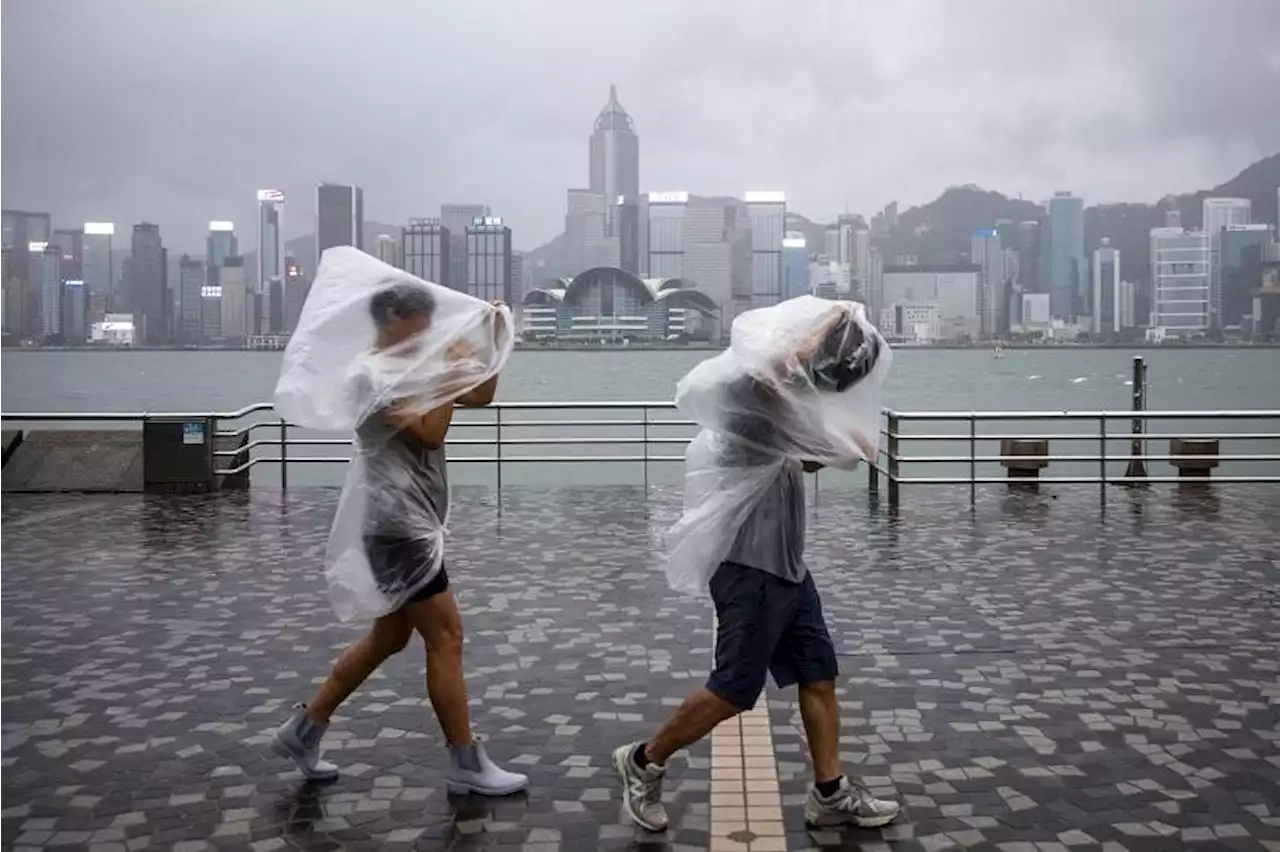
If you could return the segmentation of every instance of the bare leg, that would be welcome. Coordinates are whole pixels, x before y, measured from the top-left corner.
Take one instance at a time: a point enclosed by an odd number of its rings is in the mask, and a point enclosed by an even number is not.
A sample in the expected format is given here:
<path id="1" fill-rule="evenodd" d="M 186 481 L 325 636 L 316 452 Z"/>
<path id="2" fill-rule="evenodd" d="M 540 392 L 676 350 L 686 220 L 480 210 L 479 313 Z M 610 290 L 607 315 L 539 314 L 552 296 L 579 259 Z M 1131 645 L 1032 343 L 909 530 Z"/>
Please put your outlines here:
<path id="1" fill-rule="evenodd" d="M 651 762 L 664 766 L 669 757 L 677 751 L 703 738 L 722 722 L 739 714 L 740 709 L 705 689 L 701 689 L 689 697 L 666 723 L 656 736 L 646 744 L 645 753 Z"/>
<path id="2" fill-rule="evenodd" d="M 839 757 L 839 716 L 834 681 L 814 682 L 799 685 L 799 704 L 815 775 L 815 782 L 819 784 L 836 780 L 842 775 Z"/>
<path id="3" fill-rule="evenodd" d="M 395 613 L 376 620 L 368 633 L 360 640 L 346 649 L 334 665 L 328 677 L 307 706 L 308 717 L 317 724 L 325 724 L 336 710 L 384 661 L 404 648 L 413 632 L 413 624 L 401 613 Z"/>
<path id="4" fill-rule="evenodd" d="M 460 614 L 452 591 L 448 590 L 424 600 L 408 604 L 403 611 L 410 623 L 424 638 L 427 648 L 427 685 L 429 697 L 449 746 L 469 746 L 473 741 L 469 720 L 467 692 L 462 667 L 463 632 Z"/>

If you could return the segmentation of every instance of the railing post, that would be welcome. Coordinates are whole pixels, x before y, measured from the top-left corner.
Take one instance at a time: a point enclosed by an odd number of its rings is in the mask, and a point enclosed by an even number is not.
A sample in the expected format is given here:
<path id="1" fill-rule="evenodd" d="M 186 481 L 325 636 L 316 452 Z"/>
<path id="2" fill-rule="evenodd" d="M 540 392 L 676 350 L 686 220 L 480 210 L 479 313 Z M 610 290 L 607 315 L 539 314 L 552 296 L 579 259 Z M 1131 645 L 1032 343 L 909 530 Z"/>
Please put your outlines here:
<path id="1" fill-rule="evenodd" d="M 644 488 L 647 496 L 649 485 L 649 480 L 648 476 L 649 470 L 649 410 L 647 405 L 642 407 L 643 453 L 643 474 Z"/>
<path id="2" fill-rule="evenodd" d="M 282 491 L 287 490 L 288 482 L 288 425 L 286 419 L 280 418 L 280 465 L 281 487 Z"/>
<path id="3" fill-rule="evenodd" d="M 899 459 L 898 455 L 899 447 L 898 435 L 899 421 L 896 413 L 890 412 L 888 416 L 888 477 L 889 503 L 891 509 L 896 509 L 899 503 Z"/>
<path id="4" fill-rule="evenodd" d="M 502 487 L 502 468 L 503 464 L 502 443 L 502 405 L 495 406 L 496 423 L 496 476 L 497 490 L 501 495 Z"/>
<path id="5" fill-rule="evenodd" d="M 1141 436 L 1144 431 L 1144 421 L 1140 417 L 1134 416 L 1131 422 L 1132 441 L 1131 446 L 1131 456 L 1125 471 L 1126 478 L 1145 478 L 1147 473 L 1143 456 L 1145 455 Z M 1135 356 L 1133 360 L 1132 383 L 1132 411 L 1137 415 L 1146 409 L 1146 368 L 1144 360 L 1141 356 Z M 1146 483 L 1128 482 L 1127 485 L 1135 486 Z"/>
<path id="6" fill-rule="evenodd" d="M 969 466 L 970 472 L 970 492 L 971 508 L 976 505 L 976 414 L 972 410 L 969 414 L 969 450 L 970 462 Z"/>
<path id="7" fill-rule="evenodd" d="M 1099 482 L 1099 492 L 1101 504 L 1105 507 L 1106 501 L 1107 469 L 1107 417 L 1105 413 L 1099 416 Z"/>

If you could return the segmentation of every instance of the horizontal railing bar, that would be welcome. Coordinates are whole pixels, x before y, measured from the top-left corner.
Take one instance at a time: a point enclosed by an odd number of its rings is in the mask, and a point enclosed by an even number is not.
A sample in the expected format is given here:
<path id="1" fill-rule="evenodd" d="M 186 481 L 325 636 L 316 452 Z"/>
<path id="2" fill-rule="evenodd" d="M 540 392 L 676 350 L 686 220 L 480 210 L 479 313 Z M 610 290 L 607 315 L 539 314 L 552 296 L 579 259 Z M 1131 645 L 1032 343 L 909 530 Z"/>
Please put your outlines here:
<path id="1" fill-rule="evenodd" d="M 900 441 L 928 442 L 933 441 L 959 441 L 968 442 L 972 437 L 979 441 L 1014 440 L 1038 440 L 1097 441 L 1104 436 L 1100 432 L 1036 434 L 1032 433 L 980 434 L 971 437 L 968 433 L 940 434 L 883 433 L 884 437 L 895 437 Z M 1109 441 L 1154 440 L 1226 440 L 1230 439 L 1247 440 L 1261 440 L 1280 439 L 1280 432 L 1258 433 L 1142 433 L 1136 435 L 1126 432 L 1107 432 L 1106 437 Z"/>
<path id="2" fill-rule="evenodd" d="M 1257 410 L 1189 411 L 1161 411 L 1149 410 L 1140 412 L 1124 411 L 986 411 L 960 412 L 954 411 L 928 412 L 901 412 L 886 410 L 884 414 L 902 421 L 955 421 L 1048 420 L 1131 419 L 1269 419 L 1280 418 L 1280 410 L 1261 409 Z"/>
<path id="3" fill-rule="evenodd" d="M 1100 484 L 1105 481 L 1099 476 L 1061 477 L 1044 477 L 1023 479 L 1000 477 L 978 477 L 971 479 L 967 477 L 900 477 L 894 480 L 897 484 L 906 485 L 1032 484 Z M 1141 477 L 1107 476 L 1105 484 L 1184 483 L 1280 483 L 1280 476 L 1251 476 L 1216 475 L 1212 476 L 1159 476 Z"/>
<path id="4" fill-rule="evenodd" d="M 967 463 L 972 462 L 989 463 L 1009 461 L 1088 462 L 1108 461 L 1125 462 L 1130 458 L 1130 453 L 1118 453 L 1104 455 L 1099 454 L 1025 455 L 982 455 L 924 456 L 898 455 L 889 457 L 901 463 Z M 1142 454 L 1136 457 L 1146 461 L 1175 461 L 1179 460 L 1280 462 L 1280 454 L 1226 454 L 1212 455 L 1190 454 Z"/>

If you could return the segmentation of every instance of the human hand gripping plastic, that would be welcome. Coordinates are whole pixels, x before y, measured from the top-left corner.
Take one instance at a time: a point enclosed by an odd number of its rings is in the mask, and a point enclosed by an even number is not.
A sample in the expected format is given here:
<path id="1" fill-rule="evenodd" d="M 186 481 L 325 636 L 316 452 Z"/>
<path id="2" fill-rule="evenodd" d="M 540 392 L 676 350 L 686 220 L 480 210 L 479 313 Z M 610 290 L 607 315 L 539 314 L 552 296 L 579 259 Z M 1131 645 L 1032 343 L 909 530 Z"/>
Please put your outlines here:
<path id="1" fill-rule="evenodd" d="M 711 575 L 727 553 L 741 524 L 785 463 L 852 469 L 860 460 L 874 459 L 878 448 L 881 387 L 892 358 L 888 345 L 867 318 L 862 304 L 803 296 L 775 306 L 748 311 L 734 320 L 728 349 L 698 365 L 677 384 L 676 406 L 703 429 L 686 452 L 685 514 L 668 533 L 667 575 L 673 589 L 704 594 Z"/>
<path id="2" fill-rule="evenodd" d="M 393 611 L 436 574 L 443 556 L 444 511 L 431 489 L 431 449 L 409 435 L 414 421 L 441 416 L 447 429 L 447 407 L 498 374 L 512 351 L 514 340 L 509 309 L 421 280 L 349 246 L 326 250 L 285 355 L 275 394 L 276 413 L 298 426 L 323 431 L 356 431 L 355 449 L 326 552 L 326 572 L 335 609 L 341 618 L 374 617 Z M 396 543 L 397 576 L 375 571 L 367 558 L 371 540 Z M 419 564 L 406 565 L 403 553 L 414 554 Z"/>

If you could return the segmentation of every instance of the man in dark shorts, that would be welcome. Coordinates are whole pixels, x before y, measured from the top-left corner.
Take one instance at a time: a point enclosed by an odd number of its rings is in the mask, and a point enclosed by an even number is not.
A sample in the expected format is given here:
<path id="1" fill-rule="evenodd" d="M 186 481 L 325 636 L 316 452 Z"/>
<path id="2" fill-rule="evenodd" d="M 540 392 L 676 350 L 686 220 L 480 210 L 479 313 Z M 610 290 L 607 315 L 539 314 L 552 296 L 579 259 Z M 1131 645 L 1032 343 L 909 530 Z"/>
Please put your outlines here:
<path id="1" fill-rule="evenodd" d="M 717 629 L 714 668 L 704 688 L 689 697 L 652 740 L 622 746 L 613 752 L 613 763 L 622 780 L 624 809 L 637 824 L 651 831 L 665 830 L 668 821 L 660 795 L 666 760 L 675 752 L 705 737 L 720 723 L 754 707 L 770 672 L 780 689 L 798 685 L 800 707 L 816 778 L 803 810 L 808 825 L 879 827 L 898 817 L 898 803 L 876 799 L 860 781 L 844 776 L 839 760 L 839 711 L 835 691 L 838 663 L 815 585 L 803 559 L 806 507 L 802 471 L 816 471 L 821 465 L 794 458 L 813 444 L 814 427 L 788 398 L 788 394 L 843 390 L 869 373 L 880 351 L 874 339 L 855 362 L 832 357 L 827 341 L 839 330 L 847 344 L 850 330 L 837 328 L 842 318 L 834 314 L 793 358 L 757 375 L 746 375 L 724 388 L 724 407 L 730 413 L 718 440 L 720 467 L 777 465 L 777 472 L 740 527 L 726 557 L 710 579 L 710 591 L 716 609 Z"/>
<path id="2" fill-rule="evenodd" d="M 440 552 L 439 528 L 447 517 L 449 497 L 444 444 L 455 406 L 486 406 L 495 398 L 497 375 L 483 384 L 426 414 L 391 405 L 374 411 L 355 430 L 365 474 L 363 543 L 367 560 L 380 592 L 390 600 L 404 602 L 399 609 L 376 620 L 367 635 L 343 653 L 322 686 L 274 735 L 273 751 L 294 761 L 309 781 L 335 780 L 339 768 L 320 758 L 320 743 L 332 714 L 384 661 L 405 647 L 416 630 L 423 638 L 427 653 L 427 690 L 453 758 L 446 779 L 449 792 L 506 795 L 526 788 L 528 777 L 498 768 L 472 736 L 462 666 L 462 623 Z M 428 333 L 436 304 L 429 290 L 419 283 L 398 282 L 374 294 L 369 307 L 377 329 L 376 351 L 411 345 L 414 337 Z M 495 307 L 484 327 L 494 335 L 503 316 Z M 358 379 L 352 392 L 357 396 L 374 392 L 370 380 Z M 429 531 L 423 529 L 423 516 L 436 520 Z"/>

